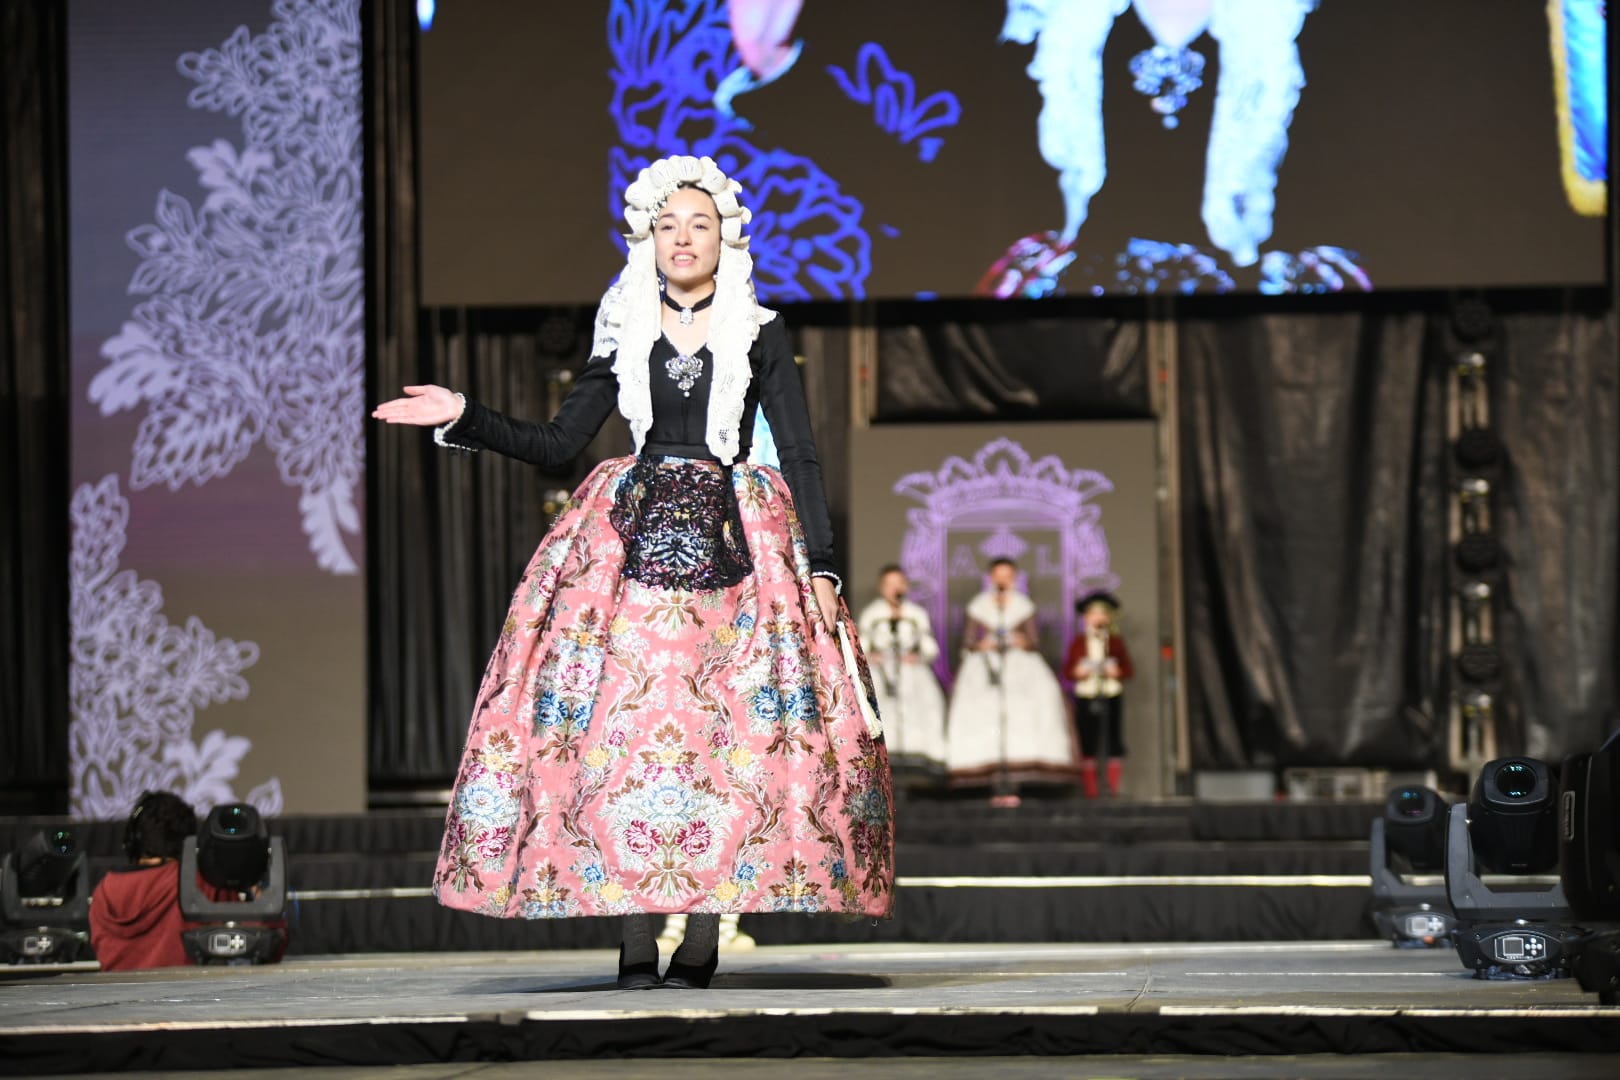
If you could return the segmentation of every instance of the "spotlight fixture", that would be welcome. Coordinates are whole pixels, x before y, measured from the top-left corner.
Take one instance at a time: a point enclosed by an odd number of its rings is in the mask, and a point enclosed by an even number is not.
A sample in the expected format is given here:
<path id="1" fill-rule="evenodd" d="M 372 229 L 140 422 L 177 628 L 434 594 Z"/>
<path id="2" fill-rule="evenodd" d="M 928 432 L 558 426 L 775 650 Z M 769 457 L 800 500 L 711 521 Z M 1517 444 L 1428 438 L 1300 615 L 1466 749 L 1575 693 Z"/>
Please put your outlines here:
<path id="1" fill-rule="evenodd" d="M 60 963 L 76 961 L 88 942 L 90 886 L 87 860 L 70 829 L 61 827 L 39 831 L 30 837 L 18 851 L 8 854 L 0 865 L 0 958 L 9 963 Z"/>
<path id="2" fill-rule="evenodd" d="M 1464 296 L 1455 301 L 1451 310 L 1451 328 L 1457 339 L 1461 342 L 1473 345 L 1491 338 L 1495 332 L 1495 316 L 1489 304 L 1480 296 Z"/>
<path id="3" fill-rule="evenodd" d="M 1482 532 L 1465 533 L 1454 547 L 1454 558 L 1459 568 L 1470 574 L 1481 574 L 1495 569 L 1500 565 L 1502 554 L 1500 543 L 1493 534 Z"/>
<path id="4" fill-rule="evenodd" d="M 1474 426 L 1463 431 L 1453 443 L 1453 454 L 1458 465 L 1466 469 L 1487 469 L 1495 465 L 1501 457 L 1502 447 L 1499 439 L 1490 429 Z"/>
<path id="5" fill-rule="evenodd" d="M 1475 859 L 1486 869 L 1505 874 L 1526 875 L 1554 871 L 1558 866 L 1556 775 L 1544 762 L 1527 758 L 1508 758 L 1487 763 L 1476 781 L 1467 807 Z"/>
<path id="6" fill-rule="evenodd" d="M 1568 975 L 1568 946 L 1583 933 L 1569 923 L 1573 916 L 1560 883 L 1540 877 L 1557 865 L 1557 775 L 1549 765 L 1533 758 L 1513 757 L 1494 760 L 1483 766 L 1467 804 L 1453 806 L 1449 812 L 1446 860 L 1446 892 L 1458 921 L 1455 939 L 1460 960 L 1479 978 L 1545 978 Z M 1481 875 L 1490 873 L 1520 880 L 1487 884 Z"/>
<path id="7" fill-rule="evenodd" d="M 1476 684 L 1487 684 L 1493 682 L 1500 675 L 1502 664 L 1501 652 L 1495 646 L 1479 643 L 1464 645 L 1455 658 L 1455 666 L 1460 677 L 1466 682 Z"/>
<path id="8" fill-rule="evenodd" d="M 1397 948 L 1449 946 L 1455 923 L 1443 883 L 1415 881 L 1409 875 L 1442 870 L 1445 864 L 1447 805 L 1438 793 L 1422 785 L 1392 788 L 1386 799 L 1383 817 L 1373 820 L 1369 847 L 1373 897 L 1372 914 L 1382 936 L 1389 938 Z"/>
<path id="9" fill-rule="evenodd" d="M 286 934 L 282 921 L 286 902 L 286 855 L 281 837 L 270 837 L 258 810 L 244 803 L 214 807 L 195 837 L 187 837 L 182 847 L 180 879 L 180 908 L 187 920 L 203 925 L 182 934 L 188 955 L 197 963 L 257 964 L 273 962 L 285 948 Z M 219 892 L 238 899 L 210 899 L 196 884 L 199 875 Z"/>
<path id="10" fill-rule="evenodd" d="M 1428 787 L 1410 785 L 1394 788 L 1386 798 L 1383 820 L 1387 846 L 1390 853 L 1403 859 L 1411 872 L 1442 872 L 1445 864 L 1446 820 L 1448 805 L 1438 793 Z"/>
<path id="11" fill-rule="evenodd" d="M 1578 915 L 1589 920 L 1620 923 L 1620 801 L 1616 795 L 1616 782 L 1620 780 L 1620 745 L 1611 740 L 1611 746 L 1599 752 L 1571 755 L 1563 764 L 1557 835 L 1561 881 L 1571 905 Z"/>

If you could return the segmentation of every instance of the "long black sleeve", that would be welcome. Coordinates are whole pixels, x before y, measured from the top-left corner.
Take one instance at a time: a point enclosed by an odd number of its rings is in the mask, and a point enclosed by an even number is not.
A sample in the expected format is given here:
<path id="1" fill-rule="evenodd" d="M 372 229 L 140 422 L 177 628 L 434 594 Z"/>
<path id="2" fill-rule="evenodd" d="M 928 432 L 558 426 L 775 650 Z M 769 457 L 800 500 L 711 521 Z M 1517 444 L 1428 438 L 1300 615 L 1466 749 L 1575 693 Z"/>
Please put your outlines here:
<path id="1" fill-rule="evenodd" d="M 831 521 L 801 379 L 781 316 L 759 328 L 759 343 L 762 349 L 760 372 L 760 399 L 778 449 L 782 473 L 788 485 L 807 544 L 812 572 L 836 573 L 836 566 Z"/>
<path id="2" fill-rule="evenodd" d="M 561 469 L 588 446 L 616 405 L 617 383 L 613 371 L 613 356 L 592 358 L 551 422 L 541 423 L 514 419 L 469 399 L 462 417 L 443 434 L 445 444 L 467 449 L 485 449 L 551 470 Z"/>

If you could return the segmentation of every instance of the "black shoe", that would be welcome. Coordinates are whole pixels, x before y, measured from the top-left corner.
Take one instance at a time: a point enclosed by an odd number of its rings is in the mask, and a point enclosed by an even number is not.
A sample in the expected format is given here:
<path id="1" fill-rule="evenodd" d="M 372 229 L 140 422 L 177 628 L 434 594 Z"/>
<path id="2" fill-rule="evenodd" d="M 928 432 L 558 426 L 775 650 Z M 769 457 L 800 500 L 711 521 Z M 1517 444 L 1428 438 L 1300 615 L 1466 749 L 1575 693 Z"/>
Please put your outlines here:
<path id="1" fill-rule="evenodd" d="M 718 945 L 702 965 L 687 965 L 673 959 L 666 972 L 663 981 L 663 986 L 681 989 L 707 989 L 718 966 Z"/>
<path id="2" fill-rule="evenodd" d="M 651 961 L 626 966 L 624 958 L 624 947 L 621 943 L 619 955 L 617 986 L 621 990 L 634 990 L 652 988 L 660 985 L 662 981 L 659 975 L 656 950 Z"/>

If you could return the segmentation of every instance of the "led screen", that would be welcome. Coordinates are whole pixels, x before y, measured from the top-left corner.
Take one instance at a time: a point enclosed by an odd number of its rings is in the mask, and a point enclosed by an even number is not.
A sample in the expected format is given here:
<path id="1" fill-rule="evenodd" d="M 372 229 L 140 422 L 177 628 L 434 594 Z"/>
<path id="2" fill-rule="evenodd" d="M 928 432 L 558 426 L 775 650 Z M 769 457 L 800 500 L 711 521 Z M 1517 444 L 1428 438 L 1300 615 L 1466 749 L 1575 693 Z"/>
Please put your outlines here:
<path id="1" fill-rule="evenodd" d="M 1595 283 L 1602 281 L 1606 174 L 1605 14 L 1601 0 L 968 0 L 872 4 L 835 0 L 630 0 L 565 5 L 443 0 L 421 42 L 422 212 L 426 300 L 435 304 L 592 302 L 619 269 L 621 191 L 639 169 L 662 154 L 710 155 L 745 186 L 759 291 L 766 300 L 1249 292 L 1282 293 Z"/>

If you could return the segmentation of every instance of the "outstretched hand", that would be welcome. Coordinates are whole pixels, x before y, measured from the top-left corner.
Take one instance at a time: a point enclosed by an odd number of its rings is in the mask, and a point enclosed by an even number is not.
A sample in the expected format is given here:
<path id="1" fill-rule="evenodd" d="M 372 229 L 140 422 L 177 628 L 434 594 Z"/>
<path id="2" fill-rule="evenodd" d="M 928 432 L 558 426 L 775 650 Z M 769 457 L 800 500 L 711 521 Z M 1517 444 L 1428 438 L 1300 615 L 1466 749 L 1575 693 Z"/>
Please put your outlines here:
<path id="1" fill-rule="evenodd" d="M 437 427 L 457 419 L 463 408 L 461 399 L 451 391 L 438 385 L 403 386 L 406 397 L 398 398 L 379 404 L 372 412 L 372 417 L 391 424 L 406 424 Z"/>

